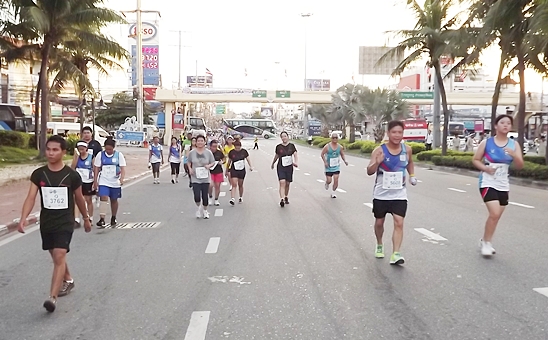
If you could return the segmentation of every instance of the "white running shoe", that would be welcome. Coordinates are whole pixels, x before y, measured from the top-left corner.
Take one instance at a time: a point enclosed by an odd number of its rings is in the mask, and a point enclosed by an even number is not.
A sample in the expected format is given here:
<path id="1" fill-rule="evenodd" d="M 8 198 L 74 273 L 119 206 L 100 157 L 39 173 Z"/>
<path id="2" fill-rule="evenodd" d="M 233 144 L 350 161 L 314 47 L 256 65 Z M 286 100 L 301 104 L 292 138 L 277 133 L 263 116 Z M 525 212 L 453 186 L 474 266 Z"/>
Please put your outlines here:
<path id="1" fill-rule="evenodd" d="M 219 200 L 215 200 L 214 205 L 216 206 L 220 206 L 220 204 Z"/>
<path id="2" fill-rule="evenodd" d="M 205 219 L 209 219 L 210 216 L 208 211 L 204 211 L 203 214 L 203 218 Z"/>
<path id="3" fill-rule="evenodd" d="M 241 197 L 240 196 L 239 201 L 240 204 L 243 203 L 243 198 Z"/>
<path id="4" fill-rule="evenodd" d="M 329 185 L 326 181 L 324 185 L 325 190 L 328 190 L 329 189 Z"/>
<path id="5" fill-rule="evenodd" d="M 229 202 L 233 207 L 235 204 L 235 199 L 233 198 L 231 198 Z"/>
<path id="6" fill-rule="evenodd" d="M 485 242 L 482 240 L 480 240 L 480 250 L 482 255 L 485 256 L 491 256 L 495 254 L 496 254 L 496 252 L 491 243 L 492 242 Z"/>
<path id="7" fill-rule="evenodd" d="M 202 213 L 200 209 L 199 208 L 196 212 L 196 218 L 202 218 Z"/>

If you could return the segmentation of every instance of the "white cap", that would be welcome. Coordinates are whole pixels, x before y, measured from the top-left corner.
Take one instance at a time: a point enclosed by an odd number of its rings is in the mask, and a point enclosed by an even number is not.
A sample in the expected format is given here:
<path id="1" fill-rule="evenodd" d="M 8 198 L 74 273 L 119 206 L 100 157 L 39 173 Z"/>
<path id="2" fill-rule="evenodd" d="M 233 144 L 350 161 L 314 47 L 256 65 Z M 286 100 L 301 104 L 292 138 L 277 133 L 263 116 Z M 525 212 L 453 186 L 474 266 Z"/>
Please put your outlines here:
<path id="1" fill-rule="evenodd" d="M 339 134 L 337 132 L 333 131 L 330 136 L 331 138 L 335 137 L 339 137 Z"/>

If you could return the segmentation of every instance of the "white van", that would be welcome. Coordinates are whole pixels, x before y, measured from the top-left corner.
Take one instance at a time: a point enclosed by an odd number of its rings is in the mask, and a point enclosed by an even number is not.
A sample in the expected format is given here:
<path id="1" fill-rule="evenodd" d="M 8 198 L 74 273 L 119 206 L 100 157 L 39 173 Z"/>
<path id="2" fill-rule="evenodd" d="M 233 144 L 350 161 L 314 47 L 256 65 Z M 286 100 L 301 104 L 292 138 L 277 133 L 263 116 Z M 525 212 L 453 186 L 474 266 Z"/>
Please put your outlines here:
<path id="1" fill-rule="evenodd" d="M 58 122 L 47 122 L 47 126 L 48 132 L 54 135 L 59 134 L 63 134 L 68 131 L 69 134 L 80 134 L 80 123 Z M 110 134 L 99 126 L 95 124 L 94 139 L 97 140 L 103 146 L 106 139 Z M 88 126 L 93 129 L 93 125 L 87 123 L 83 126 Z"/>

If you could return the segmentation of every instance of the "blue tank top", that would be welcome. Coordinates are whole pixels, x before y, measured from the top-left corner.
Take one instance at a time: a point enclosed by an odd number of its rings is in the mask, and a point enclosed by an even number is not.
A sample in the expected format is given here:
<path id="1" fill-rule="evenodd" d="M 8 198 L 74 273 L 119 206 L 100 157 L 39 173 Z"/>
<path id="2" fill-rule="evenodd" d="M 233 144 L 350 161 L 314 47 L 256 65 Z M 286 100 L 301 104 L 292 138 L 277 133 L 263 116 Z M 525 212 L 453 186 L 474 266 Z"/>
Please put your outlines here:
<path id="1" fill-rule="evenodd" d="M 511 164 L 513 160 L 513 157 L 506 153 L 504 150 L 506 147 L 510 149 L 515 150 L 515 143 L 514 139 L 509 138 L 507 145 L 503 147 L 499 147 L 495 142 L 494 137 L 487 138 L 484 155 L 484 160 L 489 163 L 496 163 Z"/>
<path id="2" fill-rule="evenodd" d="M 341 149 L 340 145 L 337 145 L 337 149 L 335 151 L 331 148 L 331 144 L 332 143 L 328 144 L 328 148 L 326 156 L 326 159 L 328 166 L 326 169 L 326 172 L 335 172 L 340 171 L 340 157 Z"/>
<path id="3" fill-rule="evenodd" d="M 391 154 L 385 144 L 381 145 L 384 155 L 384 160 L 379 166 L 376 177 L 373 197 L 376 199 L 385 200 L 407 200 L 406 185 L 406 178 L 408 158 L 406 146 L 403 142 L 401 145 L 401 152 L 396 155 Z M 393 188 L 387 188 L 388 183 L 384 183 L 384 177 L 385 173 L 401 173 L 401 188 L 397 189 Z"/>
<path id="4" fill-rule="evenodd" d="M 486 165 L 496 168 L 495 175 L 490 175 L 487 173 L 481 172 L 479 178 L 479 184 L 480 188 L 492 188 L 501 191 L 509 191 L 510 184 L 509 181 L 509 167 L 513 160 L 513 157 L 505 152 L 504 148 L 515 150 L 516 144 L 514 140 L 510 138 L 505 146 L 501 147 L 496 145 L 494 137 L 492 137 L 487 139 L 484 152 L 483 159 Z"/>
<path id="5" fill-rule="evenodd" d="M 101 162 L 102 166 L 108 165 L 112 165 L 116 166 L 116 177 L 120 176 L 121 170 L 121 169 L 119 165 L 119 155 L 118 151 L 115 151 L 112 157 L 107 157 L 106 153 L 105 152 L 101 152 Z"/>
<path id="6" fill-rule="evenodd" d="M 161 158 L 161 153 L 160 148 L 161 148 L 160 144 L 157 146 L 156 146 L 153 144 L 151 144 L 151 150 L 154 155 L 159 159 Z"/>
<path id="7" fill-rule="evenodd" d="M 179 145 L 174 147 L 172 145 L 170 148 L 170 155 L 176 158 L 180 158 L 180 147 Z"/>
<path id="8" fill-rule="evenodd" d="M 93 179 L 93 170 L 92 172 L 93 164 L 93 155 L 92 153 L 88 153 L 87 159 L 83 159 L 79 156 L 77 159 L 76 167 L 76 171 L 82 176 L 82 180 L 86 183 Z M 83 170 L 78 170 L 78 169 L 82 169 Z"/>

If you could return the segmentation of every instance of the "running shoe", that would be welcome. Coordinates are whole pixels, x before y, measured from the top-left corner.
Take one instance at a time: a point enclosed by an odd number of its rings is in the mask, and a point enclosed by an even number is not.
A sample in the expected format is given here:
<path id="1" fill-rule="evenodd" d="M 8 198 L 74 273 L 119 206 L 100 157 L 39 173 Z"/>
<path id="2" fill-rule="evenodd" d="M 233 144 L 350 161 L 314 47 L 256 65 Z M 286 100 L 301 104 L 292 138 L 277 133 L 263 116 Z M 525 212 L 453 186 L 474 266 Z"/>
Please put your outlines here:
<path id="1" fill-rule="evenodd" d="M 216 206 L 220 206 L 220 204 L 219 200 L 215 200 L 214 205 Z"/>
<path id="2" fill-rule="evenodd" d="M 402 255 L 398 252 L 394 252 L 391 257 L 390 260 L 390 264 L 393 265 L 401 265 L 405 263 L 405 260 Z"/>
<path id="3" fill-rule="evenodd" d="M 230 203 L 233 207 L 235 204 L 235 199 L 233 198 L 231 198 Z"/>
<path id="4" fill-rule="evenodd" d="M 279 204 L 281 204 L 279 205 L 283 208 L 285 205 L 285 203 L 283 199 L 281 199 Z"/>
<path id="5" fill-rule="evenodd" d="M 204 211 L 203 214 L 203 218 L 205 219 L 209 219 L 210 216 L 208 211 Z"/>
<path id="6" fill-rule="evenodd" d="M 173 178 L 171 181 L 172 184 L 175 184 L 175 180 Z"/>
<path id="7" fill-rule="evenodd" d="M 326 181 L 324 185 L 325 190 L 328 190 L 329 189 L 329 185 Z"/>
<path id="8" fill-rule="evenodd" d="M 284 200 L 285 205 L 288 205 L 289 203 L 288 197 L 285 197 Z"/>
<path id="9" fill-rule="evenodd" d="M 382 245 L 377 245 L 376 247 L 375 258 L 383 258 L 385 257 L 384 250 L 384 246 Z"/>
<path id="10" fill-rule="evenodd" d="M 60 297 L 68 295 L 75 285 L 74 284 L 74 280 L 71 281 L 73 282 L 63 281 L 63 282 L 62 286 L 58 294 L 58 297 Z"/>
<path id="11" fill-rule="evenodd" d="M 97 223 L 96 225 L 100 228 L 104 228 L 106 223 L 105 222 L 104 218 L 100 218 L 100 219 Z"/>
<path id="12" fill-rule="evenodd" d="M 56 299 L 52 297 L 49 297 L 43 304 L 43 306 L 47 311 L 51 313 L 55 311 L 56 307 Z"/>
<path id="13" fill-rule="evenodd" d="M 202 213 L 201 209 L 198 209 L 196 212 L 196 218 L 202 218 Z"/>
<path id="14" fill-rule="evenodd" d="M 481 254 L 484 256 L 490 256 L 496 254 L 496 252 L 494 248 L 493 247 L 491 242 L 484 242 L 481 238 L 479 244 Z"/>
<path id="15" fill-rule="evenodd" d="M 114 227 L 117 223 L 116 217 L 114 216 L 112 216 L 111 219 L 110 223 L 111 227 Z"/>
<path id="16" fill-rule="evenodd" d="M 240 204 L 243 203 L 243 198 L 241 197 L 240 196 L 239 201 Z"/>

